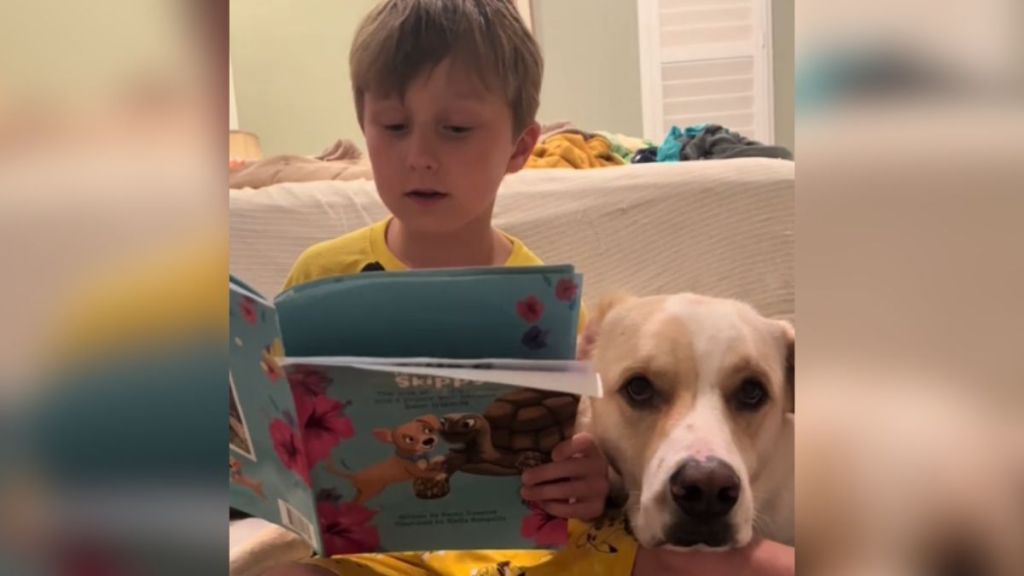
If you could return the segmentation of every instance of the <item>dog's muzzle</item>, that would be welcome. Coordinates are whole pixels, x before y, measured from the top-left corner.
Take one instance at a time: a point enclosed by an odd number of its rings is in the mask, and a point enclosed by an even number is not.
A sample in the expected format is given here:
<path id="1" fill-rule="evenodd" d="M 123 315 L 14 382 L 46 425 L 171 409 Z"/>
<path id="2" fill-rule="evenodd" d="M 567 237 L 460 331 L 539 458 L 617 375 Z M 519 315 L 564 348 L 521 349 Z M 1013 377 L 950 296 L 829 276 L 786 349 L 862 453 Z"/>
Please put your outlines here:
<path id="1" fill-rule="evenodd" d="M 741 485 L 740 479 L 731 465 L 715 456 L 703 459 L 687 458 L 669 478 L 669 490 L 673 501 L 679 512 L 675 521 L 669 528 L 666 535 L 667 544 L 684 547 L 702 545 L 710 547 L 724 547 L 732 544 L 735 535 L 729 516 L 739 500 Z"/>

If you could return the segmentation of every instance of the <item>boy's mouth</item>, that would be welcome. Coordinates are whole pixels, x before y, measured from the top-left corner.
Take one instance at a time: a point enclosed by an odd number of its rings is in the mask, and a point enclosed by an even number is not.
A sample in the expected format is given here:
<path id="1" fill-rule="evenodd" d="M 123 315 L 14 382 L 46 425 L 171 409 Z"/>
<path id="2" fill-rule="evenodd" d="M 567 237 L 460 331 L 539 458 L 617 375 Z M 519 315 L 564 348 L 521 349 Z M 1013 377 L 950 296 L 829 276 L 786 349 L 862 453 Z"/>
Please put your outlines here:
<path id="1" fill-rule="evenodd" d="M 427 189 L 420 189 L 410 191 L 405 194 L 406 197 L 422 205 L 427 205 L 435 203 L 446 198 L 448 194 L 435 190 Z"/>

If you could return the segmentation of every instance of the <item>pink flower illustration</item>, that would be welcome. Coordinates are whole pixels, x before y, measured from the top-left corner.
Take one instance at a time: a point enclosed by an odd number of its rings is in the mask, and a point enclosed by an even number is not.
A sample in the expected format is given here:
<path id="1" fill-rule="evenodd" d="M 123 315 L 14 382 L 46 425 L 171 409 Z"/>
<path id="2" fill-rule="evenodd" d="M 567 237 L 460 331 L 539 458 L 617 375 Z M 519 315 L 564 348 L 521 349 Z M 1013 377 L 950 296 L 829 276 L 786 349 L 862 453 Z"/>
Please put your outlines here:
<path id="1" fill-rule="evenodd" d="M 532 513 L 524 518 L 521 525 L 521 537 L 531 540 L 541 547 L 560 546 L 565 544 L 568 539 L 568 523 L 566 519 L 553 516 L 533 502 L 527 503 Z"/>
<path id="2" fill-rule="evenodd" d="M 258 320 L 257 310 L 256 308 L 255 301 L 251 298 L 247 296 L 242 296 L 239 307 L 245 320 L 250 324 L 256 324 Z"/>
<path id="3" fill-rule="evenodd" d="M 520 317 L 529 324 L 536 324 L 542 316 L 544 311 L 544 305 L 537 297 L 532 295 L 521 300 L 517 304 L 517 311 Z"/>
<path id="4" fill-rule="evenodd" d="M 309 485 L 310 481 L 309 467 L 307 461 L 305 452 L 294 430 L 287 422 L 279 418 L 271 421 L 269 429 L 271 438 L 273 442 L 275 451 L 284 466 L 294 472 Z"/>
<path id="5" fill-rule="evenodd" d="M 578 286 L 574 280 L 570 278 L 564 278 L 559 280 L 556 286 L 556 296 L 560 301 L 571 302 L 576 298 L 578 293 Z"/>
<path id="6" fill-rule="evenodd" d="M 323 543 L 326 555 L 374 552 L 379 548 L 380 540 L 378 529 L 371 523 L 377 512 L 352 502 L 333 502 L 329 500 L 322 500 L 317 503 L 317 513 L 320 523 Z"/>
<path id="7" fill-rule="evenodd" d="M 352 420 L 344 414 L 347 405 L 326 396 L 307 396 L 296 393 L 295 398 L 298 419 L 306 449 L 306 457 L 310 467 L 327 458 L 332 450 L 344 439 L 353 437 L 355 432 Z"/>
<path id="8" fill-rule="evenodd" d="M 314 397 L 323 395 L 328 385 L 331 381 L 329 377 L 322 371 L 306 366 L 294 366 L 288 368 L 288 379 L 293 391 L 296 396 Z"/>

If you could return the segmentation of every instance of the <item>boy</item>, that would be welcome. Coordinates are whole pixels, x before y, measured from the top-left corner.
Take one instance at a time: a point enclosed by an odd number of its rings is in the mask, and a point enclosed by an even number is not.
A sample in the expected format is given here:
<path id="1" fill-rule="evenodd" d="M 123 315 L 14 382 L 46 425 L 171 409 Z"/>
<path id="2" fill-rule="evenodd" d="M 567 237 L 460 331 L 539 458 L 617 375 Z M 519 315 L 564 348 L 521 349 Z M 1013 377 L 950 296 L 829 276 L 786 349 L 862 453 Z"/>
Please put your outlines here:
<path id="1" fill-rule="evenodd" d="M 392 218 L 308 249 L 297 259 L 284 288 L 328 276 L 378 270 L 480 266 L 523 266 L 543 263 L 519 240 L 495 229 L 491 222 L 497 190 L 505 175 L 522 169 L 541 132 L 534 118 L 539 104 L 542 62 L 538 47 L 509 0 L 387 0 L 378 5 L 360 25 L 349 56 L 357 116 L 364 133 L 378 191 Z M 557 517 L 590 520 L 602 515 L 608 491 L 608 463 L 590 435 L 579 434 L 554 449 L 553 462 L 523 473 L 523 498 L 537 502 L 547 513 Z M 496 570 L 546 561 L 553 553 L 542 551 L 355 556 L 313 562 L 333 573 L 409 574 L 441 572 L 459 574 L 490 568 Z M 330 573 L 308 564 L 285 569 L 282 573 Z"/>
<path id="2" fill-rule="evenodd" d="M 415 268 L 536 265 L 542 263 L 522 242 L 493 228 L 491 221 L 496 194 L 503 176 L 523 168 L 541 132 L 534 118 L 538 107 L 542 68 L 540 51 L 509 0 L 384 0 L 362 22 L 351 48 L 350 65 L 357 115 L 364 133 L 378 191 L 392 217 L 378 224 L 311 247 L 301 255 L 287 279 L 285 288 L 331 275 Z M 440 574 L 490 576 L 527 573 L 531 576 L 657 574 L 792 574 L 792 549 L 762 540 L 744 549 L 723 553 L 681 553 L 640 550 L 618 514 L 591 525 L 570 521 L 570 542 L 559 551 L 481 551 L 360 555 L 313 560 L 272 570 L 272 575 L 371 575 Z M 523 472 L 523 497 L 539 504 L 551 516 L 588 521 L 602 516 L 608 491 L 608 462 L 590 436 L 580 434 L 554 448 L 553 463 Z"/>

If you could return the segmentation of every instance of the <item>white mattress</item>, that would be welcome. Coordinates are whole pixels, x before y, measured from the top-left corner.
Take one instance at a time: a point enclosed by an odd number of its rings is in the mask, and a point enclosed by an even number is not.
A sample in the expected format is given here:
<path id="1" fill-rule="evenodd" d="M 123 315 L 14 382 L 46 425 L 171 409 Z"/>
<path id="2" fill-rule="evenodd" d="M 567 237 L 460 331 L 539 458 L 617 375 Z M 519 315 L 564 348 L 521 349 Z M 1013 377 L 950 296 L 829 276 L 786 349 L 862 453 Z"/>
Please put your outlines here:
<path id="1" fill-rule="evenodd" d="M 584 297 L 589 302 L 610 291 L 626 290 L 640 295 L 689 291 L 746 300 L 770 317 L 794 317 L 794 163 L 760 158 L 683 163 L 651 164 L 589 170 L 529 170 L 507 177 L 499 196 L 494 222 L 505 231 L 520 238 L 547 263 L 573 262 L 584 274 Z M 374 222 L 386 216 L 371 181 L 360 180 L 281 184 L 259 189 L 231 190 L 230 195 L 231 271 L 270 297 L 278 292 L 295 258 L 308 246 Z"/>

